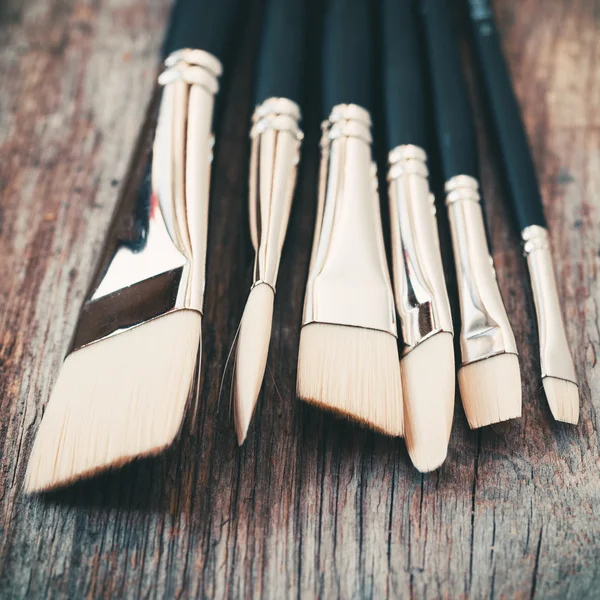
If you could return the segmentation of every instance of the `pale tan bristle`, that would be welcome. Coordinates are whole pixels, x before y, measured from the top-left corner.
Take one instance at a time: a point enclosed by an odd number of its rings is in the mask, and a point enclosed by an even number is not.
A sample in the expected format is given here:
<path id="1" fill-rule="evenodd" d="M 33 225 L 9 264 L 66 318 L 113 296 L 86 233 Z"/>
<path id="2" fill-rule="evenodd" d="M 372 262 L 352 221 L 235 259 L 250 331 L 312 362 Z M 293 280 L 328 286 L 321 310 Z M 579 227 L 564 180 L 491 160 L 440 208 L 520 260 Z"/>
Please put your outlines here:
<path id="1" fill-rule="evenodd" d="M 579 419 L 579 391 L 576 384 L 569 381 L 548 376 L 543 378 L 542 381 L 547 400 L 553 416 L 556 420 L 572 424 L 577 424 Z"/>
<path id="2" fill-rule="evenodd" d="M 401 370 L 404 404 L 404 426 L 407 449 L 414 465 L 421 473 L 434 470 L 441 466 L 446 457 L 454 413 L 455 377 L 453 340 L 451 333 L 439 333 L 420 343 L 401 359 Z"/>
<path id="3" fill-rule="evenodd" d="M 242 445 L 246 437 L 247 432 L 257 401 L 262 384 L 267 361 L 272 325 L 274 301 L 274 291 L 268 284 L 259 284 L 251 290 L 242 318 L 236 352 L 234 418 L 238 444 Z"/>
<path id="4" fill-rule="evenodd" d="M 520 417 L 522 408 L 521 393 L 521 381 L 518 358 L 515 354 L 504 353 L 476 362 L 465 365 L 458 371 L 458 381 L 464 409 L 471 428 L 477 428 L 507 420 Z"/>
<path id="5" fill-rule="evenodd" d="M 393 335 L 381 331 L 338 325 L 311 323 L 301 329 L 298 365 L 297 394 L 303 400 L 347 417 L 391 436 L 401 436 L 403 432 L 402 392 L 397 341 Z"/>
<path id="6" fill-rule="evenodd" d="M 158 453 L 173 442 L 181 426 L 193 379 L 200 340 L 201 315 L 195 311 L 181 309 L 76 351 L 69 355 L 64 363 L 42 419 L 30 458 L 24 488 L 29 492 L 45 491 L 94 474 L 100 470 L 121 465 L 137 457 Z"/>

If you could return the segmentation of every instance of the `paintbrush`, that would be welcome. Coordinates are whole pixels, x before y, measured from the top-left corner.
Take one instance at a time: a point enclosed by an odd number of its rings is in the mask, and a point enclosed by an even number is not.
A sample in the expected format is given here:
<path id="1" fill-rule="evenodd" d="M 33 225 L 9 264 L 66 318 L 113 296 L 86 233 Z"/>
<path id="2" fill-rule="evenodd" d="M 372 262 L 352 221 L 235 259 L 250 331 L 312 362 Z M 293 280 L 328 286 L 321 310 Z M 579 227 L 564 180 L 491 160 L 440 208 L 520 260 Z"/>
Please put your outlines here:
<path id="1" fill-rule="evenodd" d="M 47 490 L 160 451 L 172 443 L 180 429 L 198 363 L 204 290 L 210 168 L 213 142 L 211 124 L 222 59 L 228 47 L 240 0 L 180 0 L 176 5 L 164 48 L 165 68 L 157 80 L 162 90 L 149 176 L 147 172 L 149 145 L 143 135 L 130 170 L 130 179 L 115 214 L 97 272 L 83 306 L 70 349 L 58 377 L 39 428 L 27 470 L 25 485 L 27 492 Z"/>
<path id="2" fill-rule="evenodd" d="M 372 52 L 370 2 L 366 0 L 328 0 L 325 9 L 323 67 L 324 108 L 330 115 L 323 125 L 321 145 L 322 155 L 316 225 L 306 293 L 299 349 L 297 391 L 300 398 L 390 435 L 403 435 L 402 397 L 394 301 L 383 239 L 376 173 L 371 151 L 371 130 Z"/>
<path id="3" fill-rule="evenodd" d="M 425 472 L 438 468 L 446 458 L 454 411 L 455 375 L 452 320 L 439 244 L 434 198 L 430 191 L 426 164 L 427 118 L 417 12 L 413 0 L 381 0 L 382 45 L 385 127 L 389 152 L 388 185 L 391 223 L 394 291 L 404 344 L 401 361 L 401 373 L 403 390 L 405 439 L 412 462 L 420 471 Z"/>
<path id="4" fill-rule="evenodd" d="M 458 379 L 463 404 L 470 427 L 475 428 L 521 416 L 521 380 L 515 340 L 501 295 L 487 242 L 478 179 L 477 149 L 473 120 L 452 21 L 452 15 L 446 0 L 422 0 L 420 4 L 423 18 L 438 141 L 445 184 L 447 206 L 451 230 L 460 304 L 461 326 L 460 342 L 462 358 Z"/>
<path id="5" fill-rule="evenodd" d="M 249 210 L 251 237 L 255 252 L 253 283 L 242 317 L 236 351 L 234 416 L 238 443 L 243 443 L 254 411 L 264 376 L 271 333 L 276 283 L 281 255 L 294 193 L 302 133 L 299 127 L 307 41 L 307 4 L 302 0 L 268 0 L 263 25 L 263 34 L 258 63 L 255 96 L 257 105 L 252 118 L 249 194 Z"/>
<path id="6" fill-rule="evenodd" d="M 552 413 L 556 420 L 577 424 L 579 416 L 579 395 L 574 365 L 570 352 L 561 311 L 557 284 L 552 264 L 549 235 L 535 169 L 517 101 L 511 82 L 491 8 L 487 0 L 469 0 L 469 12 L 473 35 L 473 48 L 493 131 L 497 142 L 514 220 L 518 228 L 523 244 L 534 295 L 540 344 L 540 354 L 543 387 Z"/>

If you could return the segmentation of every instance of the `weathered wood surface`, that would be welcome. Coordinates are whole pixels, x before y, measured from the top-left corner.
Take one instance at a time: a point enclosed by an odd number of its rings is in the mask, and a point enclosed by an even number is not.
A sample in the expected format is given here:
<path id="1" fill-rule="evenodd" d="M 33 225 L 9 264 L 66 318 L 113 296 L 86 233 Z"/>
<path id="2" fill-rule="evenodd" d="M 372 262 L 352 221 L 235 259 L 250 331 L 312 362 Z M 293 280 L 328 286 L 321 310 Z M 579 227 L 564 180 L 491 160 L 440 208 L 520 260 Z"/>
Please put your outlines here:
<path id="1" fill-rule="evenodd" d="M 251 51 L 240 51 L 218 133 L 219 145 L 215 162 L 199 420 L 167 454 L 47 497 L 26 497 L 20 492 L 26 461 L 64 352 L 121 183 L 150 92 L 168 0 L 4 0 L 0 14 L 0 598 L 111 597 L 233 597 L 600 598 L 600 369 L 599 284 L 600 242 L 600 2 L 589 0 L 497 0 L 497 10 L 543 189 L 567 323 L 583 394 L 580 426 L 561 426 L 552 420 L 541 391 L 531 296 L 515 233 L 508 227 L 494 161 L 484 146 L 483 180 L 499 277 L 514 326 L 524 378 L 523 419 L 492 430 L 471 433 L 458 403 L 448 460 L 438 472 L 423 477 L 411 467 L 404 444 L 356 428 L 296 402 L 294 391 L 299 325 L 315 207 L 317 135 L 309 133 L 300 185 L 282 266 L 266 385 L 246 446 L 237 449 L 226 392 L 219 401 L 220 381 L 250 280 L 252 253 L 247 231 L 245 199 Z M 442 219 L 443 244 L 448 251 L 448 229 Z M 252 45 L 252 32 L 240 44 Z"/>

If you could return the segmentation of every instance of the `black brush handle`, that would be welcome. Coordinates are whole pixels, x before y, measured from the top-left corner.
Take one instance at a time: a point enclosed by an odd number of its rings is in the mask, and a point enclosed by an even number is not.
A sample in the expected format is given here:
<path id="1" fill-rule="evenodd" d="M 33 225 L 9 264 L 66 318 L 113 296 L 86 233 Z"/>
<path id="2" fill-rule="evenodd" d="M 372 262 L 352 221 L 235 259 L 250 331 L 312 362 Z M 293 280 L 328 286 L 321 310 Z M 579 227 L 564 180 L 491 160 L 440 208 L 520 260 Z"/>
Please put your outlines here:
<path id="1" fill-rule="evenodd" d="M 446 0 L 420 0 L 427 48 L 429 70 L 432 88 L 438 140 L 444 177 L 446 181 L 457 175 L 466 175 L 478 178 L 477 144 L 467 87 L 462 68 L 458 43 L 453 27 L 452 13 Z"/>
<path id="2" fill-rule="evenodd" d="M 164 57 L 179 49 L 187 48 L 204 50 L 212 54 L 223 62 L 230 45 L 232 35 L 236 21 L 242 6 L 242 0 L 176 0 L 176 4 L 172 10 L 169 28 L 162 50 Z"/>
<path id="3" fill-rule="evenodd" d="M 270 97 L 282 97 L 290 99 L 300 105 L 303 98 L 308 17 L 306 0 L 267 0 L 263 25 L 262 36 L 257 69 L 257 81 L 255 95 L 256 104 L 260 104 Z"/>
<path id="4" fill-rule="evenodd" d="M 328 116 L 333 106 L 340 104 L 356 104 L 370 111 L 372 107 L 372 58 L 371 17 L 370 0 L 327 0 L 325 12 L 323 52 L 323 99 L 325 112 Z"/>
<path id="5" fill-rule="evenodd" d="M 392 149 L 400 145 L 413 144 L 425 149 L 427 140 L 427 122 L 424 83 L 424 69 L 420 41 L 418 16 L 414 0 L 381 0 L 381 18 L 383 41 L 382 45 L 383 61 L 383 79 L 386 129 L 388 148 Z"/>
<path id="6" fill-rule="evenodd" d="M 486 0 L 469 0 L 469 11 L 472 28 L 474 51 L 486 105 L 500 154 L 513 213 L 520 231 L 531 225 L 546 226 L 541 197 L 535 169 L 519 107 L 513 88 L 491 8 Z"/>

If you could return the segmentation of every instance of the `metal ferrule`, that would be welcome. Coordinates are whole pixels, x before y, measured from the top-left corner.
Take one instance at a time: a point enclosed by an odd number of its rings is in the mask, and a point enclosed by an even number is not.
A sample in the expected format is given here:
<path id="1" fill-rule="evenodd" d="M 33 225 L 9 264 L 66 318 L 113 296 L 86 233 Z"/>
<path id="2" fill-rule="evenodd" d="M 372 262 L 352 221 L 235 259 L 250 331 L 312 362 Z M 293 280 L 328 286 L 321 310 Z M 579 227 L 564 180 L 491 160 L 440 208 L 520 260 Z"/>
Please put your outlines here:
<path id="1" fill-rule="evenodd" d="M 426 162 L 426 153 L 419 147 L 412 145 L 402 145 L 389 152 L 388 188 L 389 193 L 395 299 L 405 346 L 405 354 L 429 337 L 442 331 L 453 334 L 451 313 L 444 275 L 439 243 L 434 197 L 430 192 Z"/>
<path id="2" fill-rule="evenodd" d="M 357 105 L 337 105 L 333 110 L 328 120 L 323 124 L 322 151 L 319 198 L 314 242 L 304 307 L 303 324 L 315 322 L 367 328 L 384 331 L 397 336 L 394 300 L 384 246 L 375 166 L 371 156 L 371 120 L 368 112 Z"/>
<path id="3" fill-rule="evenodd" d="M 151 179 L 152 192 L 143 189 L 125 198 L 115 217 L 106 245 L 101 270 L 84 305 L 72 346 L 74 350 L 123 331 L 174 310 L 190 309 L 202 312 L 204 294 L 210 171 L 214 141 L 211 131 L 214 101 L 222 65 L 213 55 L 199 50 L 184 49 L 170 55 L 158 80 L 163 89 L 153 148 Z"/>
<path id="4" fill-rule="evenodd" d="M 516 344 L 497 281 L 493 261 L 488 248 L 480 199 L 478 182 L 470 176 L 460 175 L 449 179 L 445 185 L 447 205 L 451 230 L 458 285 L 462 326 L 460 338 L 463 365 L 504 353 L 517 354 Z"/>
<path id="5" fill-rule="evenodd" d="M 521 233 L 524 244 L 524 254 L 526 258 L 532 284 L 538 324 L 542 377 L 553 377 L 566 380 L 577 384 L 576 374 L 567 339 L 561 311 L 557 284 L 552 264 L 551 252 L 548 231 L 540 226 L 535 225 L 525 228 Z"/>
<path id="6" fill-rule="evenodd" d="M 300 109 L 296 103 L 286 98 L 269 98 L 256 108 L 252 120 L 249 195 L 249 206 L 250 226 L 252 242 L 256 252 L 253 286 L 264 282 L 275 289 L 280 260 L 292 203 L 303 134 L 299 127 Z"/>

